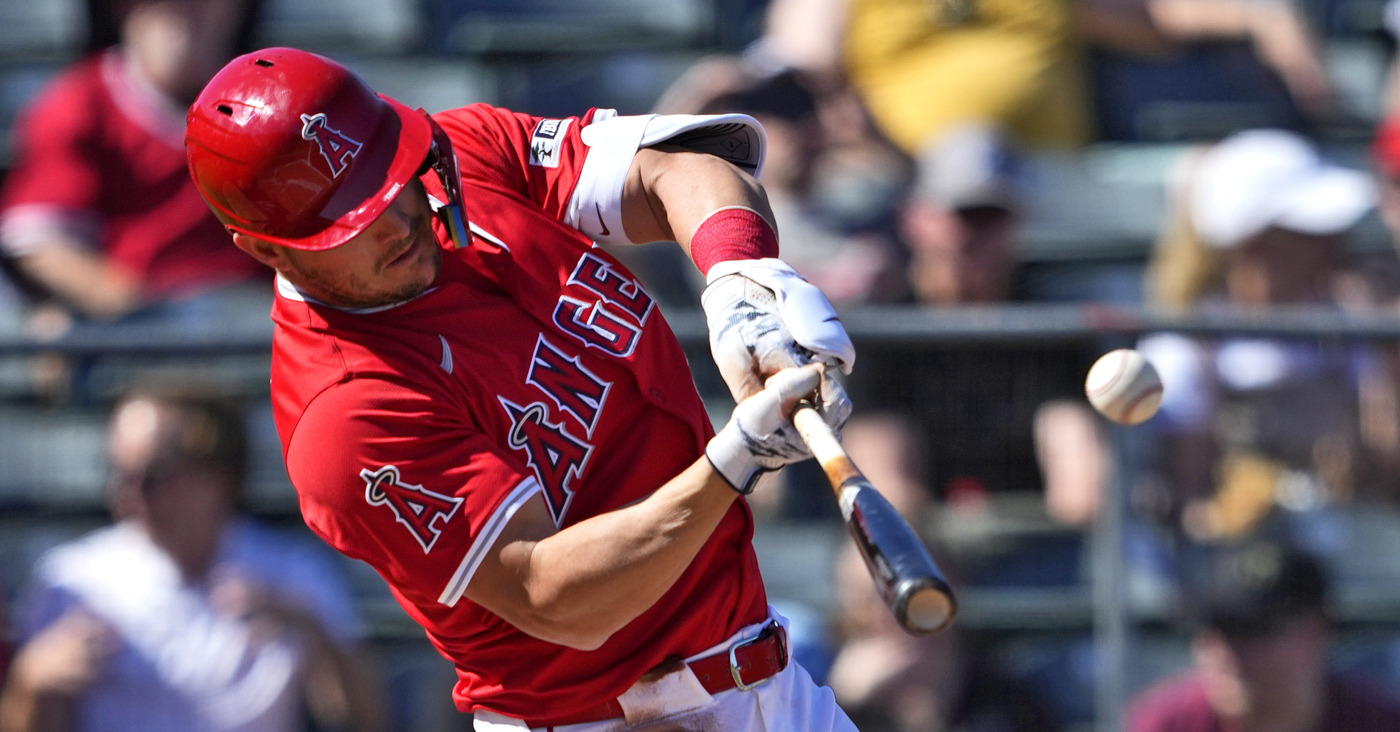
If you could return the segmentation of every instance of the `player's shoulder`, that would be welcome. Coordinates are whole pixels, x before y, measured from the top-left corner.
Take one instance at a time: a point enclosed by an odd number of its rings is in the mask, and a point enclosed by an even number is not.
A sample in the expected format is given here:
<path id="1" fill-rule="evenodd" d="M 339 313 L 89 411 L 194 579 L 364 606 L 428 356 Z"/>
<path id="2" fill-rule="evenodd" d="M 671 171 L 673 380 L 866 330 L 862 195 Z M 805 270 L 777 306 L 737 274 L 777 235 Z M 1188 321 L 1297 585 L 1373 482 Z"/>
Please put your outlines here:
<path id="1" fill-rule="evenodd" d="M 440 396 L 422 383 L 405 376 L 386 373 L 347 372 L 344 377 L 328 382 L 307 399 L 298 422 L 298 433 L 309 426 L 319 428 L 320 433 L 334 426 L 342 431 L 401 421 L 403 409 L 429 407 L 440 402 Z"/>
<path id="2" fill-rule="evenodd" d="M 601 119 L 612 114 L 612 110 L 603 110 L 591 108 L 578 115 L 552 118 L 512 109 L 484 102 L 475 102 L 460 107 L 439 112 L 431 116 L 441 124 L 446 123 L 471 126 L 532 129 L 543 119 L 577 119 L 586 124 L 591 123 L 595 117 Z"/>
<path id="3" fill-rule="evenodd" d="M 466 175 L 470 178 L 472 171 L 482 168 L 515 168 L 528 159 L 535 166 L 556 167 L 551 161 L 539 161 L 541 147 L 555 147 L 571 135 L 576 136 L 581 128 L 590 124 L 599 110 L 591 109 L 579 116 L 559 117 L 545 117 L 484 103 L 474 103 L 432 115 L 450 137 Z"/>
<path id="4" fill-rule="evenodd" d="M 286 455 L 288 470 L 299 491 L 319 489 L 326 476 L 357 474 L 366 454 L 438 435 L 459 427 L 465 416 L 449 406 L 457 401 L 429 384 L 400 375 L 379 374 L 352 374 L 327 386 L 310 397 L 295 418 L 287 438 Z M 329 490 L 335 491 L 339 480 L 331 480 Z"/>

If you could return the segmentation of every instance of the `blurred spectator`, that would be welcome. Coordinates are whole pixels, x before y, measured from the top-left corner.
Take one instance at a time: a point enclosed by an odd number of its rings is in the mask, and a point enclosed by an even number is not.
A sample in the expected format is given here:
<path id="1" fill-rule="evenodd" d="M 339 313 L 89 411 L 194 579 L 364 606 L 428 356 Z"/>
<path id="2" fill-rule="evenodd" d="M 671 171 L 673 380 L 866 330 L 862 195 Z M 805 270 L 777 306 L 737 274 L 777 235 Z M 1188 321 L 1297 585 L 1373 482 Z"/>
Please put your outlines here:
<path id="1" fill-rule="evenodd" d="M 778 56 L 801 69 L 848 76 L 887 135 L 913 155 L 954 127 L 971 122 L 1003 125 L 1018 139 L 1035 147 L 1073 147 L 1099 139 L 1181 138 L 1223 125 L 1329 122 L 1338 116 L 1335 96 L 1314 32 L 1296 3 L 1246 0 L 1018 0 L 1014 2 L 894 0 L 773 0 L 767 34 Z M 1215 118 L 1199 119 L 1201 108 L 1215 110 Z"/>
<path id="2" fill-rule="evenodd" d="M 854 399 L 868 411 L 885 410 L 908 417 L 921 437 L 932 498 L 969 508 L 986 505 L 992 496 L 1043 495 L 1044 512 L 1060 524 L 1086 526 L 1096 514 L 1108 474 L 1107 450 L 1097 419 L 1083 398 L 1083 378 L 1097 353 L 1081 342 L 941 344 L 916 350 L 897 345 L 871 344 L 863 347 L 860 366 L 848 381 Z M 1015 151 L 993 130 L 971 127 L 952 132 L 920 156 L 918 177 L 898 222 L 911 259 L 908 271 L 913 302 L 927 307 L 946 308 L 1027 301 L 1019 287 L 1021 200 L 1016 177 Z"/>
<path id="3" fill-rule="evenodd" d="M 982 729 L 1009 732 L 1048 732 L 1059 729 L 1049 705 L 1028 686 L 1014 680 L 990 663 L 988 654 L 979 651 L 972 636 L 955 624 L 937 636 L 913 637 L 900 628 L 875 590 L 863 559 L 850 541 L 842 545 L 836 576 L 837 617 L 841 639 L 828 681 L 838 701 L 862 732 L 975 732 Z"/>
<path id="4" fill-rule="evenodd" d="M 105 321 L 143 311 L 198 316 L 218 305 L 210 293 L 234 285 L 244 285 L 270 300 L 270 272 L 228 245 L 227 236 L 193 187 L 183 156 L 184 111 L 211 75 L 236 52 L 251 25 L 259 0 L 113 0 L 111 7 L 99 2 L 95 9 L 107 11 L 120 30 L 120 43 L 85 57 L 59 75 L 22 115 L 16 137 L 16 160 L 0 196 L 0 248 L 28 289 L 57 307 L 40 309 L 33 326 L 47 336 L 62 332 L 73 316 Z"/>
<path id="5" fill-rule="evenodd" d="M 1400 105 L 1378 124 L 1370 152 L 1370 157 L 1378 191 L 1378 213 L 1391 238 L 1391 242 L 1396 251 L 1400 251 Z"/>
<path id="6" fill-rule="evenodd" d="M 837 303 L 888 299 L 898 293 L 900 260 L 887 221 L 909 176 L 910 163 L 899 150 L 875 133 L 849 88 L 775 63 L 760 44 L 745 55 L 709 57 L 696 63 L 671 85 L 655 105 L 658 113 L 707 114 L 735 112 L 753 115 L 764 127 L 768 145 L 761 177 L 781 233 L 783 258 Z"/>
<path id="7" fill-rule="evenodd" d="M 1161 437 L 1160 469 L 1169 497 L 1160 503 L 1197 540 L 1246 535 L 1280 505 L 1300 514 L 1329 504 L 1393 493 L 1396 446 L 1392 431 L 1366 429 L 1366 425 L 1396 424 L 1396 416 L 1373 413 L 1393 404 L 1394 382 L 1385 374 L 1373 348 L 1312 340 L 1257 337 L 1198 338 L 1170 333 L 1146 336 L 1139 347 L 1163 376 L 1165 402 L 1151 424 Z M 1233 135 L 1184 158 L 1169 219 L 1148 272 L 1150 297 L 1165 307 L 1245 313 L 1292 307 L 1341 308 L 1337 285 L 1347 270 L 1347 235 L 1374 204 L 1374 190 L 1365 173 L 1328 162 L 1305 137 L 1278 130 L 1253 130 Z"/>
<path id="8" fill-rule="evenodd" d="M 1400 110 L 1396 110 L 1381 121 L 1377 128 L 1371 151 L 1371 160 L 1376 174 L 1378 193 L 1378 210 L 1382 220 L 1391 235 L 1393 244 L 1400 250 Z"/>
<path id="9" fill-rule="evenodd" d="M 1203 586 L 1186 600 L 1197 625 L 1192 638 L 1193 669 L 1143 691 L 1129 703 L 1127 732 L 1377 732 L 1400 729 L 1400 705 L 1371 681 L 1332 670 L 1330 660 L 1334 632 L 1329 607 L 1328 579 L 1320 562 L 1297 550 L 1271 541 L 1255 540 L 1222 552 L 1208 569 Z"/>
<path id="10" fill-rule="evenodd" d="M 1400 110 L 1400 0 L 1385 0 L 1382 7 L 1381 24 L 1389 41 L 1390 57 L 1384 80 L 1385 84 L 1381 99 L 1382 117 L 1386 117 Z"/>
<path id="11" fill-rule="evenodd" d="M 51 549 L 38 563 L 20 618 L 22 640 L 0 699 L 0 729 L 10 732 L 29 730 L 138 730 L 142 732 L 275 731 L 304 729 L 304 708 L 322 730 L 376 730 L 382 728 L 379 684 L 355 649 L 354 601 L 333 559 L 319 546 L 241 516 L 235 507 L 244 477 L 247 449 L 241 416 L 216 402 L 151 393 L 136 393 L 118 403 L 107 434 L 111 474 L 108 497 L 115 524 Z"/>
<path id="12" fill-rule="evenodd" d="M 770 7 L 768 37 L 778 56 L 808 70 L 849 79 L 886 135 L 913 156 L 954 127 L 971 122 L 1005 125 L 1017 138 L 1034 145 L 1076 146 L 1092 140 L 1091 107 L 1080 49 L 1075 37 L 1073 5 L 1065 0 L 1021 0 L 999 3 L 960 0 L 938 3 L 916 0 L 774 0 Z"/>
<path id="13" fill-rule="evenodd" d="M 900 213 L 900 230 L 910 253 L 909 278 L 913 296 L 919 302 L 943 306 L 1002 302 L 1011 298 L 1016 290 L 1023 206 L 1017 178 L 1019 159 L 1010 141 L 995 127 L 968 125 L 954 129 L 924 153 L 915 187 Z"/>
<path id="14" fill-rule="evenodd" d="M 1342 111 L 1326 63 L 1321 40 L 1299 3 L 1244 0 L 1082 0 L 1078 10 L 1080 32 L 1091 49 L 1100 139 L 1123 140 L 1197 139 L 1222 135 L 1241 128 L 1269 126 L 1310 129 L 1341 121 Z"/>

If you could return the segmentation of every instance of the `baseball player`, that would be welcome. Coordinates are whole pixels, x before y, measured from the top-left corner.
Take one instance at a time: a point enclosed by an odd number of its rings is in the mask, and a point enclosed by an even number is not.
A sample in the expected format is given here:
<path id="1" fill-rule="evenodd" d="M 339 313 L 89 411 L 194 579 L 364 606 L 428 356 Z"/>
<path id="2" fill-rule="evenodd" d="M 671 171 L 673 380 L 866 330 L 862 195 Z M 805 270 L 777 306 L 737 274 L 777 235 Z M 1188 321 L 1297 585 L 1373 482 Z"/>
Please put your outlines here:
<path id="1" fill-rule="evenodd" d="M 849 401 L 821 364 L 850 370 L 855 351 L 825 296 L 781 262 L 764 194 L 755 178 L 763 159 L 763 131 L 749 116 L 623 116 L 600 108 L 572 118 L 544 119 L 479 104 L 430 115 L 374 93 L 343 66 L 314 54 L 280 47 L 238 57 L 213 78 L 189 111 L 186 147 L 192 178 L 239 248 L 278 271 L 272 382 L 275 413 L 288 467 L 307 525 L 340 551 L 371 564 L 458 672 L 454 700 L 480 730 L 558 729 L 851 730 L 849 719 L 787 654 L 784 622 L 769 609 L 751 541 L 754 520 L 743 498 L 761 476 L 809 455 L 786 417 L 799 398 L 811 395 L 836 428 L 850 412 Z M 677 341 L 638 279 L 593 242 L 642 242 L 672 239 L 685 246 L 709 282 L 702 298 L 717 364 L 739 403 L 729 423 L 713 432 Z"/>

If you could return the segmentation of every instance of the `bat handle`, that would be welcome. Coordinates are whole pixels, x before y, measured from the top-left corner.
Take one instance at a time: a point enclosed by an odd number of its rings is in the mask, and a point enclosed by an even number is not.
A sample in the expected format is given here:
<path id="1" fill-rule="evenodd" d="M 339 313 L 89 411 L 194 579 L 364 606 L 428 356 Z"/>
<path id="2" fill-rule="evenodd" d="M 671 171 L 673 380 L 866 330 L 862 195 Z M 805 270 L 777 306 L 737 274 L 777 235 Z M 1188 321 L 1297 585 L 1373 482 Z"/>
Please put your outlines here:
<path id="1" fill-rule="evenodd" d="M 864 476 L 849 457 L 833 431 L 810 401 L 802 400 L 796 407 L 792 416 L 792 420 L 799 433 L 826 474 L 832 487 L 839 495 L 841 487 L 854 480 L 862 480 Z"/>

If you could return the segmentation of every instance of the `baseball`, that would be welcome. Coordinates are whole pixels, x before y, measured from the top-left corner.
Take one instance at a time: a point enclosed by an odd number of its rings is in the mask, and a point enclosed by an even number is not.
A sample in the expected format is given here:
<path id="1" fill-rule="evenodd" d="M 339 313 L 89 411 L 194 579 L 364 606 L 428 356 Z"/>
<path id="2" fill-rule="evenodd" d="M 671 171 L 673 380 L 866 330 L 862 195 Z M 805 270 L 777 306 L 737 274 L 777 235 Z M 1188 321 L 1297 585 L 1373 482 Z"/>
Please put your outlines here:
<path id="1" fill-rule="evenodd" d="M 1156 413 L 1161 403 L 1163 387 L 1156 369 L 1136 350 L 1124 348 L 1106 353 L 1096 361 L 1089 371 L 1085 382 L 1085 392 L 1089 401 L 1096 410 L 1109 419 L 1124 425 L 1134 425 L 1144 422 Z"/>

